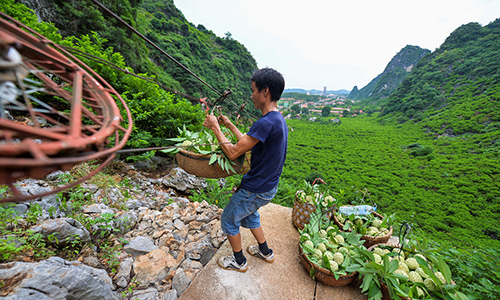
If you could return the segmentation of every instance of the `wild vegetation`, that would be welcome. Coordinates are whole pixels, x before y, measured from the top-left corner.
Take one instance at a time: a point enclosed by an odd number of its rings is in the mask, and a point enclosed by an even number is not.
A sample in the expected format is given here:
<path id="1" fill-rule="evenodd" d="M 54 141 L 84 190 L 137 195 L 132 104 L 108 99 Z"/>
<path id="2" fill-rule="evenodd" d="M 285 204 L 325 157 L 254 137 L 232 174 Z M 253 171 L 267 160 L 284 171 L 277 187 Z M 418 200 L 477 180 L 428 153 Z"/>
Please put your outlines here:
<path id="1" fill-rule="evenodd" d="M 128 241 L 122 238 L 119 230 L 113 228 L 113 224 L 127 224 L 126 219 L 119 219 L 116 213 L 104 213 L 95 218 L 84 212 L 84 207 L 93 204 L 92 193 L 88 188 L 78 185 L 73 188 L 57 194 L 57 198 L 60 203 L 60 208 L 67 216 L 80 222 L 90 234 L 90 241 L 83 241 L 79 235 L 70 236 L 63 240 L 58 240 L 59 233 L 52 233 L 47 238 L 40 232 L 33 231 L 32 226 L 40 224 L 36 222 L 41 218 L 43 210 L 40 205 L 36 203 L 31 206 L 24 216 L 18 214 L 13 203 L 0 204 L 0 263 L 16 260 L 33 261 L 43 260 L 56 255 L 68 260 L 75 260 L 94 252 L 110 274 L 116 274 L 119 263 L 118 253 Z M 111 164 L 87 182 L 104 190 L 102 200 L 111 207 L 122 210 L 126 208 L 125 202 L 129 199 L 137 196 L 133 190 L 128 178 L 123 178 L 116 174 L 118 164 Z M 63 173 L 58 176 L 61 185 L 70 183 L 94 170 L 98 166 L 93 162 L 86 162 L 75 167 L 69 172 Z M 118 190 L 124 197 L 112 202 L 107 195 L 113 193 L 113 189 Z M 6 192 L 5 188 L 0 185 L 0 195 Z M 50 216 L 56 212 L 49 209 Z"/>

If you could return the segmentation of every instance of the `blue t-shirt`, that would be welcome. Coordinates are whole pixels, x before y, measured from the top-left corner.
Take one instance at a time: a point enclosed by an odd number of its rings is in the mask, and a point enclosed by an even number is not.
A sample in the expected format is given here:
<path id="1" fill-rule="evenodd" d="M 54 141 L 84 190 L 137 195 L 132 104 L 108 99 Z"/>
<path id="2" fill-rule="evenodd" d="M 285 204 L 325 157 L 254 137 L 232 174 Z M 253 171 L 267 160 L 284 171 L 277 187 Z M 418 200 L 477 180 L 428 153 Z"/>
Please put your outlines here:
<path id="1" fill-rule="evenodd" d="M 244 176 L 241 182 L 241 187 L 253 193 L 262 193 L 270 190 L 277 186 L 280 178 L 286 157 L 287 147 L 288 130 L 286 122 L 281 113 L 275 111 L 271 111 L 255 122 L 250 129 L 247 135 L 260 140 L 252 149 L 251 154 L 251 169 Z"/>

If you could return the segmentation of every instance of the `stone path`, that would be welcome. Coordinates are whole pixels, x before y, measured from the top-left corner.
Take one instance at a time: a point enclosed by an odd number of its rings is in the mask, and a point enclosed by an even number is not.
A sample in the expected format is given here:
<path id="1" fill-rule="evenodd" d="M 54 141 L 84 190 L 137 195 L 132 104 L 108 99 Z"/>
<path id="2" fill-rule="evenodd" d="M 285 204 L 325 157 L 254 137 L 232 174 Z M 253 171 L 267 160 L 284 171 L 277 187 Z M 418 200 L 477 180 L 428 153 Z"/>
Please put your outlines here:
<path id="1" fill-rule="evenodd" d="M 249 300 L 272 299 L 298 299 L 303 300 L 307 299 L 316 300 L 326 299 L 347 300 L 364 300 L 368 298 L 361 293 L 360 289 L 353 285 L 342 287 L 333 287 L 313 280 L 302 266 L 299 259 L 299 252 L 298 248 L 299 234 L 292 222 L 291 217 L 292 209 L 273 204 L 269 204 L 259 210 L 263 227 L 269 245 L 275 252 L 276 258 L 273 264 L 269 264 L 244 252 L 248 260 L 249 268 L 245 273 L 223 270 L 217 264 L 217 258 L 231 254 L 231 250 L 228 240 L 224 243 L 203 270 L 199 272 L 194 280 L 179 299 L 184 300 L 197 300 L 242 299 Z M 249 245 L 253 245 L 255 241 L 250 231 L 243 228 L 242 232 L 242 242 L 244 250 Z"/>

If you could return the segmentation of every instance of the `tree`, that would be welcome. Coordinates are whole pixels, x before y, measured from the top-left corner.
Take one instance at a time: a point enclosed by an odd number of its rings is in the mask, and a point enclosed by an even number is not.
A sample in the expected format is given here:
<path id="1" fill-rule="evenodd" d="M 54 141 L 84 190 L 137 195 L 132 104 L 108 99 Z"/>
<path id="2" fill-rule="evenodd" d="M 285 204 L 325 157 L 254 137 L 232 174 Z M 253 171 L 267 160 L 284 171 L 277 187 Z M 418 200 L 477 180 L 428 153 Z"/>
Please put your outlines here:
<path id="1" fill-rule="evenodd" d="M 322 112 L 322 116 L 324 117 L 328 117 L 330 114 L 331 110 L 331 106 L 325 106 L 324 108 L 323 106 Z"/>
<path id="2" fill-rule="evenodd" d="M 299 114 L 300 112 L 300 106 L 297 104 L 295 104 L 291 106 L 291 111 L 296 114 Z"/>

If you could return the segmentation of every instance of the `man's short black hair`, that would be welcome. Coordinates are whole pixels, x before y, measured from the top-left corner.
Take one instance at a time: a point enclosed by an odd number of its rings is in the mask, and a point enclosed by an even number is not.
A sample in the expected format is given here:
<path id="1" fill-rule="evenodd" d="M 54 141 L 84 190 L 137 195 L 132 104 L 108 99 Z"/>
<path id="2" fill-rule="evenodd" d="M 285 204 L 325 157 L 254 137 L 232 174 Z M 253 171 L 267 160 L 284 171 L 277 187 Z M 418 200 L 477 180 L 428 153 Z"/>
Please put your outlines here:
<path id="1" fill-rule="evenodd" d="M 264 68 L 256 71 L 252 76 L 251 81 L 254 82 L 259 92 L 268 87 L 271 94 L 271 101 L 278 101 L 282 94 L 285 86 L 285 82 L 283 76 L 277 71 L 271 68 Z"/>

